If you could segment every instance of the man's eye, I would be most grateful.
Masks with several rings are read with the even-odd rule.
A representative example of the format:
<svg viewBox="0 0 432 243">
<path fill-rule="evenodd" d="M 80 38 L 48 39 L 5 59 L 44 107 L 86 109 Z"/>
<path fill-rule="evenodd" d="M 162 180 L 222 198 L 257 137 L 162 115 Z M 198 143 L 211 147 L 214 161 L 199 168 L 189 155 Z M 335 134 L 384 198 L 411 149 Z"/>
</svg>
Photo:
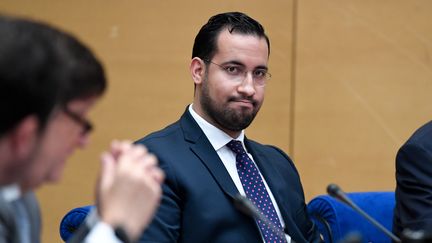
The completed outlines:
<svg viewBox="0 0 432 243">
<path fill-rule="evenodd" d="M 267 73 L 267 71 L 265 70 L 255 70 L 253 74 L 254 74 L 255 77 L 265 77 Z"/>
<path fill-rule="evenodd" d="M 230 74 L 237 74 L 241 71 L 240 70 L 238 67 L 234 66 L 227 66 L 226 68 L 225 66 L 225 71 Z"/>
</svg>

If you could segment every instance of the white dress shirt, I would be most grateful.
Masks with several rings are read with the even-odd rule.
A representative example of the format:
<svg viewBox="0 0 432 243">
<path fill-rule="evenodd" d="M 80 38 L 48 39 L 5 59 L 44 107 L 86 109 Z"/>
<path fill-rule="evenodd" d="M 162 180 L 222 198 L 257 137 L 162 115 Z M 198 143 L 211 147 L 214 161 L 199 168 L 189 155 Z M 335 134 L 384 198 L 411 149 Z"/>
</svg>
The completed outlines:
<svg viewBox="0 0 432 243">
<path fill-rule="evenodd" d="M 91 230 L 90 232 L 85 239 L 85 243 L 102 243 L 100 242 L 107 243 L 122 243 L 115 235 L 113 228 L 109 225 L 101 221 L 99 221 Z"/>
</svg>

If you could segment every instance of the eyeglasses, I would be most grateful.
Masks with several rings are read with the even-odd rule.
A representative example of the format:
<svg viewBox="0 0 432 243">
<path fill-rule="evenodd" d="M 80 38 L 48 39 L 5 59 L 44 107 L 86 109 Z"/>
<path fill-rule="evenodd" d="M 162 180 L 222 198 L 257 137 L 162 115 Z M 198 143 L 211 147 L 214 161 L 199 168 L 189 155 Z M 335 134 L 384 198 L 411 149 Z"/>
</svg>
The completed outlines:
<svg viewBox="0 0 432 243">
<path fill-rule="evenodd" d="M 84 135 L 88 134 L 93 130 L 93 126 L 90 121 L 87 120 L 75 112 L 71 111 L 69 108 L 65 107 L 63 109 L 64 113 L 70 117 L 73 120 L 82 126 L 82 135 Z"/>
<path fill-rule="evenodd" d="M 249 71 L 243 66 L 238 64 L 231 63 L 224 65 L 218 64 L 209 60 L 204 60 L 208 63 L 214 64 L 215 65 L 221 68 L 222 71 L 229 77 L 234 81 L 241 83 L 245 80 Z M 271 75 L 266 68 L 257 68 L 257 69 L 250 71 L 255 85 L 260 86 L 265 86 L 267 82 L 271 77 Z"/>
</svg>

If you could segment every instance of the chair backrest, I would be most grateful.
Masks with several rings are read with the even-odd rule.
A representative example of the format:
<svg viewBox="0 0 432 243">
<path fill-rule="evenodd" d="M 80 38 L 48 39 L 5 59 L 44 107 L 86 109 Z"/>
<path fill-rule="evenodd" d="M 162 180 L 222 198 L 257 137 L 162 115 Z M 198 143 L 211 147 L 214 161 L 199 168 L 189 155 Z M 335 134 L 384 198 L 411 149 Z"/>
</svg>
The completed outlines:
<svg viewBox="0 0 432 243">
<path fill-rule="evenodd" d="M 362 236 L 364 242 L 377 242 L 381 243 L 392 242 L 387 236 L 376 228 L 368 221 L 349 207 L 335 199 L 327 195 L 321 195 L 311 200 L 307 206 L 309 214 L 323 236 L 326 243 L 338 242 L 350 233 L 357 232 Z M 393 211 L 395 203 L 394 192 L 361 192 L 357 193 L 347 193 L 348 197 L 364 211 L 388 229 L 391 230 L 392 226 Z M 90 205 L 73 209 L 64 216 L 60 224 L 60 234 L 62 239 L 66 242 L 84 220 L 90 211 L 94 206 Z"/>
<path fill-rule="evenodd" d="M 337 242 L 343 239 L 349 234 L 354 232 L 359 233 L 362 237 L 364 242 L 377 242 L 382 243 L 391 242 L 391 239 L 373 225 L 367 220 L 345 204 L 327 195 L 321 195 L 311 200 L 307 206 L 309 214 L 323 236 L 326 243 Z M 394 192 L 359 192 L 355 193 L 347 193 L 348 197 L 363 210 L 386 228 L 391 231 L 395 201 Z"/>
<path fill-rule="evenodd" d="M 66 242 L 79 227 L 84 221 L 90 211 L 94 206 L 93 205 L 89 205 L 89 206 L 78 207 L 78 208 L 73 209 L 66 214 L 61 221 L 60 226 L 60 235 L 62 239 L 62 240 Z"/>
</svg>

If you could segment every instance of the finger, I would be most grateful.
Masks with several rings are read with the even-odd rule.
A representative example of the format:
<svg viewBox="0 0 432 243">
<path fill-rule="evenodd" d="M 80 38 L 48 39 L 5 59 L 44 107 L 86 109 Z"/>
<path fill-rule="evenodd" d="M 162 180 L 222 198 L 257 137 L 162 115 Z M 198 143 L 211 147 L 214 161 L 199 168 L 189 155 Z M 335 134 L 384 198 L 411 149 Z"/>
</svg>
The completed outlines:
<svg viewBox="0 0 432 243">
<path fill-rule="evenodd" d="M 102 189 L 109 188 L 112 183 L 113 183 L 115 171 L 115 162 L 114 158 L 111 153 L 105 152 L 101 154 L 101 172 L 100 185 L 100 189 Z"/>
<path fill-rule="evenodd" d="M 110 151 L 111 153 L 115 159 L 116 160 L 120 154 L 121 153 L 120 146 L 120 141 L 116 140 L 113 140 L 110 145 Z"/>
<path fill-rule="evenodd" d="M 154 181 L 155 180 L 158 184 L 162 184 L 165 178 L 165 173 L 160 169 L 156 167 L 154 167 L 151 171 L 151 175 Z"/>
<path fill-rule="evenodd" d="M 143 156 L 141 160 L 143 164 L 146 169 L 149 169 L 153 167 L 156 167 L 158 163 L 158 159 L 157 158 L 154 154 L 149 153 L 144 156 Z"/>
<path fill-rule="evenodd" d="M 111 145 L 111 152 L 115 155 L 115 159 L 116 158 L 122 153 L 129 150 L 132 146 L 132 142 L 128 140 L 119 141 L 115 140 Z"/>
<path fill-rule="evenodd" d="M 141 146 L 139 147 L 132 147 L 128 150 L 127 151 L 123 151 L 119 157 L 118 157 L 117 161 L 119 168 L 119 170 L 137 170 L 137 172 L 144 170 L 146 165 L 145 161 L 148 155 L 145 148 Z"/>
<path fill-rule="evenodd" d="M 147 148 L 143 146 L 139 145 L 132 145 L 129 151 L 128 150 L 131 159 L 137 160 L 141 160 L 145 158 L 148 154 Z"/>
</svg>

